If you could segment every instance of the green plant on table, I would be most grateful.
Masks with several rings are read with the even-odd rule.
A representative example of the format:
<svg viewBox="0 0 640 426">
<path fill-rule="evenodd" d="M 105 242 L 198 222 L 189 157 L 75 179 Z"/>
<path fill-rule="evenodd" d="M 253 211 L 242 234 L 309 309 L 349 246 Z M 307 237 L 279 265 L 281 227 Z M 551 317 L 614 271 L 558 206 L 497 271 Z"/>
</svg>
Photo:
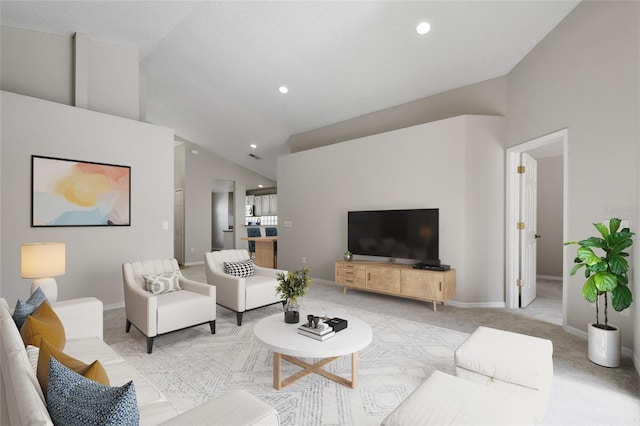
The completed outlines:
<svg viewBox="0 0 640 426">
<path fill-rule="evenodd" d="M 614 218 L 609 221 L 609 227 L 602 223 L 593 223 L 602 237 L 592 237 L 579 241 L 569 241 L 564 245 L 577 244 L 577 256 L 574 261 L 576 265 L 572 268 L 570 275 L 575 275 L 579 269 L 584 267 L 586 281 L 583 286 L 582 292 L 585 299 L 591 303 L 596 303 L 596 322 L 594 326 L 605 330 L 614 328 L 609 326 L 607 312 L 610 293 L 612 305 L 615 311 L 622 311 L 630 306 L 632 302 L 632 293 L 628 286 L 628 275 L 629 265 L 626 258 L 630 255 L 625 250 L 633 245 L 632 236 L 636 235 L 627 228 L 620 229 L 621 219 Z M 604 325 L 599 322 L 599 302 L 600 296 L 604 296 Z M 594 250 L 602 251 L 599 256 Z"/>
<path fill-rule="evenodd" d="M 312 283 L 312 280 L 309 274 L 309 268 L 306 266 L 299 270 L 286 272 L 288 273 L 278 272 L 276 275 L 278 285 L 276 289 L 277 294 L 279 294 L 283 300 L 285 300 L 290 304 L 296 303 L 297 299 L 305 296 L 306 292 Z"/>
</svg>

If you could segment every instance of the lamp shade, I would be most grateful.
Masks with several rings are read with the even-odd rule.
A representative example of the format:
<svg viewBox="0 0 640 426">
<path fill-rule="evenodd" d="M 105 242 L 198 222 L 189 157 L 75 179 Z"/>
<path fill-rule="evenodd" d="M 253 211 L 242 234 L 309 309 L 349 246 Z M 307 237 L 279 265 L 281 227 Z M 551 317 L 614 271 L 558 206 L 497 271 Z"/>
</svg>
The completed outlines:
<svg viewBox="0 0 640 426">
<path fill-rule="evenodd" d="M 65 243 L 59 242 L 46 242 L 42 243 L 24 243 L 21 247 L 21 278 L 41 278 L 58 276 L 65 273 Z"/>
</svg>

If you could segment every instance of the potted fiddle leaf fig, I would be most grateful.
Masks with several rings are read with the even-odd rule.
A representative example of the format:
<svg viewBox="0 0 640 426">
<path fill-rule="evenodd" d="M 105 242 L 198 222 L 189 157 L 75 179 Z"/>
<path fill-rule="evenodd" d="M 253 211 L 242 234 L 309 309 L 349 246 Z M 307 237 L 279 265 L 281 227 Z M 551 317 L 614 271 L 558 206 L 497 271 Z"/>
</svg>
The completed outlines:
<svg viewBox="0 0 640 426">
<path fill-rule="evenodd" d="M 602 223 L 593 223 L 602 237 L 590 237 L 583 240 L 566 242 L 565 245 L 573 244 L 578 245 L 576 257 L 570 275 L 574 275 L 583 267 L 586 280 L 583 285 L 582 294 L 588 302 L 595 303 L 596 313 L 596 321 L 588 324 L 588 335 L 589 359 L 597 364 L 609 367 L 618 367 L 620 363 L 621 342 L 620 329 L 608 321 L 608 312 L 609 304 L 618 312 L 627 309 L 633 301 L 628 279 L 629 265 L 626 258 L 630 255 L 625 250 L 632 246 L 634 233 L 627 228 L 620 229 L 621 219 L 614 218 L 609 221 L 609 226 Z M 604 299 L 604 322 L 600 322 L 600 300 Z"/>
<path fill-rule="evenodd" d="M 308 289 L 312 282 L 309 272 L 309 268 L 305 266 L 300 270 L 285 273 L 279 272 L 276 275 L 278 284 L 276 291 L 281 297 L 284 302 L 285 318 L 286 323 L 299 323 L 299 306 L 297 302 L 298 298 L 304 297 Z"/>
</svg>

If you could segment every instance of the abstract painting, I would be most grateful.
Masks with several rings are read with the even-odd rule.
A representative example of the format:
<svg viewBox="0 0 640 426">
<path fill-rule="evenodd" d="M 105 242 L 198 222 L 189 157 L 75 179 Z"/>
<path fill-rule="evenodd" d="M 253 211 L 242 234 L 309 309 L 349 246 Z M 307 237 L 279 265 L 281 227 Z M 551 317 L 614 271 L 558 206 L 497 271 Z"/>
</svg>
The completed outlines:
<svg viewBox="0 0 640 426">
<path fill-rule="evenodd" d="M 130 167 L 108 164 L 38 156 L 32 155 L 31 227 L 78 226 L 130 226 Z"/>
</svg>

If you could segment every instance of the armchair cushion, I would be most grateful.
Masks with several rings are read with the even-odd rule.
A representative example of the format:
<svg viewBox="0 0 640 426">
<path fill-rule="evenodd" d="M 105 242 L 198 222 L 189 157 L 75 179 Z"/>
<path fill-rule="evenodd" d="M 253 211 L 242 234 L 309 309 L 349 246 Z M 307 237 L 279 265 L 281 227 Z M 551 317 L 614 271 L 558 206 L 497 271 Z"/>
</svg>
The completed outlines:
<svg viewBox="0 0 640 426">
<path fill-rule="evenodd" d="M 154 275 L 144 274 L 142 275 L 145 281 L 145 289 L 149 292 L 156 295 L 171 292 L 178 291 L 182 289 L 179 278 L 181 273 L 177 272 L 172 273 L 166 273 L 158 275 Z"/>
<path fill-rule="evenodd" d="M 49 304 L 46 300 L 35 310 L 33 314 L 27 317 L 20 331 L 23 340 L 25 345 L 31 345 L 39 347 L 43 338 L 46 338 L 50 344 L 58 349 L 62 350 L 66 343 L 66 338 L 64 328 L 62 323 Z"/>
<path fill-rule="evenodd" d="M 224 262 L 224 269 L 225 273 L 238 277 L 243 278 L 249 277 L 254 275 L 254 264 L 252 259 L 248 259 L 243 261 L 237 262 Z"/>
</svg>

